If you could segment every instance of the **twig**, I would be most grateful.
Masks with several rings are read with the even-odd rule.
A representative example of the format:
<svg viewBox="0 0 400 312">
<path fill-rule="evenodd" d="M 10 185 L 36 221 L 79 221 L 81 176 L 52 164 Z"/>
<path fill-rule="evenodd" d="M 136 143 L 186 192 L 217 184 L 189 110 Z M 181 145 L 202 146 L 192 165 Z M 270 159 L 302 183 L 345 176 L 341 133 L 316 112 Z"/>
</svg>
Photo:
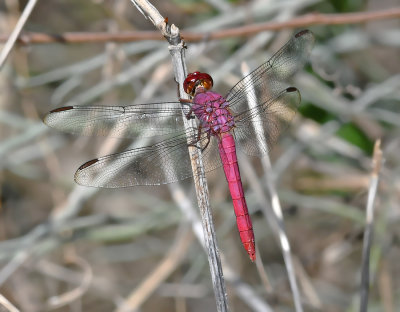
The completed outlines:
<svg viewBox="0 0 400 312">
<path fill-rule="evenodd" d="M 32 252 L 31 247 L 38 241 L 50 233 L 53 228 L 57 228 L 75 216 L 77 216 L 82 208 L 84 203 L 96 193 L 100 190 L 93 188 L 85 188 L 77 185 L 69 195 L 68 199 L 53 210 L 53 214 L 50 218 L 50 222 L 51 226 L 41 224 L 36 227 L 25 236 L 17 250 L 10 261 L 0 269 L 0 286 L 28 259 Z M 20 145 L 35 136 L 43 133 L 47 130 L 42 124 L 34 126 L 26 127 L 26 131 L 14 142 L 14 138 L 7 145 L 2 144 L 3 150 L 0 148 L 0 154 L 5 154 L 8 150 L 17 148 Z M 134 77 L 141 74 L 141 68 L 149 69 L 154 63 L 154 56 L 149 61 L 134 67 L 134 73 L 122 73 L 117 75 L 118 81 Z M 129 148 L 135 148 L 148 144 L 148 137 L 134 142 Z M 75 71 L 71 69 L 71 72 Z"/>
<path fill-rule="evenodd" d="M 278 195 L 271 176 L 271 165 L 268 153 L 262 158 L 262 162 L 267 178 L 267 185 L 271 200 L 271 203 L 277 225 L 275 228 L 277 231 L 282 250 L 283 256 L 285 263 L 293 296 L 296 312 L 302 312 L 303 310 L 300 297 L 291 256 L 291 250 L 289 241 L 284 228 L 283 216 Z M 261 117 L 257 116 L 253 120 L 253 125 L 259 144 L 266 144 L 267 141 L 264 135 L 263 129 L 259 128 L 262 123 L 259 119 Z M 247 94 L 247 98 L 250 109 L 256 107 L 255 97 L 254 90 L 251 91 L 254 91 Z M 242 63 L 242 71 L 244 76 L 249 75 L 249 69 L 246 63 Z M 268 150 L 266 146 L 261 149 Z"/>
<path fill-rule="evenodd" d="M 176 268 L 182 260 L 186 250 L 190 247 L 193 237 L 189 231 L 189 229 L 186 225 L 182 225 L 178 231 L 176 236 L 177 238 L 174 244 L 164 259 L 150 275 L 135 289 L 131 293 L 123 303 L 119 307 L 116 312 L 136 311 L 143 303 L 158 287 Z"/>
<path fill-rule="evenodd" d="M 56 81 L 60 81 L 65 79 L 69 79 L 72 77 L 81 76 L 99 68 L 104 64 L 108 57 L 106 53 L 100 54 L 75 63 L 71 65 L 62 66 L 50 71 L 27 78 L 18 78 L 17 85 L 20 88 L 29 88 L 36 87 Z M 135 43 L 128 44 L 121 47 L 122 52 L 127 56 L 131 56 L 146 52 L 150 50 L 156 50 L 160 47 L 161 43 L 157 42 L 133 42 Z"/>
<path fill-rule="evenodd" d="M 291 249 L 289 241 L 285 231 L 284 224 L 282 209 L 280 203 L 280 201 L 271 176 L 271 165 L 269 157 L 267 153 L 262 159 L 263 168 L 266 173 L 266 179 L 268 191 L 270 195 L 272 208 L 274 212 L 278 226 L 278 234 L 282 250 L 283 256 L 287 271 L 291 288 L 293 293 L 293 297 L 296 311 L 301 312 L 303 311 L 300 295 L 297 283 L 293 264 L 292 262 Z"/>
<path fill-rule="evenodd" d="M 19 310 L 8 300 L 1 294 L 0 295 L 0 305 L 6 309 L 10 312 L 19 312 Z M 2 308 L 1 310 L 3 310 Z"/>
<path fill-rule="evenodd" d="M 249 285 L 242 281 L 240 277 L 236 273 L 235 271 L 229 268 L 225 267 L 225 271 L 226 277 L 233 285 L 236 291 L 238 297 L 245 301 L 253 311 L 272 312 L 273 308 L 266 303 L 264 299 L 260 298 L 252 289 Z"/>
<path fill-rule="evenodd" d="M 225 279 L 230 283 L 232 288 L 236 291 L 238 297 L 252 309 L 252 311 L 259 312 L 268 312 L 273 310 L 266 301 L 261 298 L 261 296 L 248 285 L 240 279 L 226 261 L 224 261 L 223 266 L 225 273 Z M 177 182 L 173 184 L 168 184 L 174 200 L 181 210 L 186 219 L 191 223 L 194 234 L 204 249 L 206 249 L 205 241 L 201 223 L 190 200 L 186 195 Z M 258 254 L 256 262 L 262 258 Z"/>
<path fill-rule="evenodd" d="M 286 203 L 303 207 L 306 209 L 312 209 L 316 211 L 320 211 L 326 213 L 342 218 L 348 219 L 353 222 L 358 226 L 365 223 L 365 219 L 363 214 L 357 210 L 355 206 L 337 202 L 328 197 L 320 197 L 303 195 L 290 190 L 281 190 L 279 193 L 280 196 Z"/>
<path fill-rule="evenodd" d="M 307 298 L 309 303 L 312 307 L 316 309 L 323 310 L 323 306 L 320 298 L 314 286 L 310 277 L 303 266 L 298 257 L 294 256 L 293 259 L 294 266 L 296 269 L 297 274 L 299 278 L 299 283 L 301 284 L 304 294 Z"/>
<path fill-rule="evenodd" d="M 344 14 L 330 14 L 312 13 L 297 17 L 287 21 L 279 22 L 268 22 L 237 27 L 211 32 L 213 33 L 202 33 L 187 31 L 182 31 L 181 34 L 187 42 L 195 42 L 205 40 L 203 39 L 212 40 L 221 39 L 233 37 L 248 36 L 264 31 L 300 28 L 308 27 L 312 25 L 331 25 L 354 24 L 362 23 L 385 19 L 400 18 L 400 8 L 392 8 L 386 10 L 371 12 L 343 13 Z M 113 41 L 116 42 L 127 42 L 143 40 L 164 40 L 160 32 L 154 31 L 135 31 L 133 32 L 125 32 L 113 34 L 102 32 L 69 32 L 61 34 L 48 34 L 32 32 L 28 32 L 24 33 L 18 38 L 18 42 L 25 44 L 36 43 L 50 43 L 54 42 L 65 43 L 87 43 Z M 0 43 L 6 40 L 6 36 L 0 36 Z"/>
<path fill-rule="evenodd" d="M 30 0 L 25 7 L 23 12 L 20 17 L 20 18 L 17 23 L 7 41 L 3 49 L 0 54 L 0 69 L 1 69 L 11 50 L 15 43 L 18 38 L 18 37 L 30 15 L 33 9 L 36 4 L 37 0 Z"/>
<path fill-rule="evenodd" d="M 75 301 L 86 293 L 89 288 L 91 283 L 93 279 L 93 274 L 91 266 L 82 258 L 75 255 L 71 256 L 70 254 L 71 259 L 69 259 L 69 262 L 78 266 L 82 269 L 83 273 L 83 277 L 81 282 L 78 287 L 67 291 L 61 295 L 54 296 L 50 297 L 47 301 L 47 307 L 50 309 L 54 309 L 62 307 L 67 305 Z"/>
<path fill-rule="evenodd" d="M 194 177 L 197 199 L 201 215 L 206 246 L 208 253 L 208 258 L 213 285 L 217 308 L 218 311 L 228 311 L 228 307 L 225 287 L 221 263 L 219 255 L 213 223 L 210 209 L 207 183 L 201 157 L 201 153 L 200 148 L 189 146 L 189 151 Z M 149 18 L 160 31 L 170 44 L 169 48 L 172 59 L 175 77 L 179 87 L 179 96 L 182 98 L 188 98 L 183 89 L 183 82 L 187 73 L 184 55 L 185 44 L 181 39 L 179 29 L 174 25 L 169 25 L 156 9 L 146 0 L 131 0 L 146 18 Z M 195 121 L 186 119 L 182 112 L 186 130 L 196 127 Z"/>
<path fill-rule="evenodd" d="M 360 308 L 359 312 L 366 312 L 368 307 L 369 283 L 370 283 L 369 276 L 369 266 L 370 252 L 372 241 L 373 236 L 374 218 L 374 202 L 376 195 L 382 161 L 382 151 L 380 148 L 380 139 L 375 142 L 373 157 L 373 169 L 371 174 L 366 211 L 366 225 L 364 235 L 362 258 L 361 279 L 361 287 Z"/>
<path fill-rule="evenodd" d="M 0 285 L 3 285 L 6 280 L 28 259 L 32 252 L 34 245 L 33 243 L 37 241 L 47 233 L 49 227 L 44 224 L 39 225 L 33 230 L 25 237 L 24 237 L 22 245 L 20 249 L 15 253 L 10 261 L 5 265 L 1 268 L 0 275 Z"/>
<path fill-rule="evenodd" d="M 163 60 L 168 56 L 167 52 L 163 50 L 157 50 L 147 55 L 136 64 L 128 69 L 115 75 L 111 80 L 103 81 L 71 98 L 69 102 L 64 105 L 81 105 L 99 97 L 108 91 L 112 90 L 115 86 L 127 84 L 129 82 L 134 78 L 139 77 L 145 72 L 154 66 L 154 64 Z"/>
</svg>

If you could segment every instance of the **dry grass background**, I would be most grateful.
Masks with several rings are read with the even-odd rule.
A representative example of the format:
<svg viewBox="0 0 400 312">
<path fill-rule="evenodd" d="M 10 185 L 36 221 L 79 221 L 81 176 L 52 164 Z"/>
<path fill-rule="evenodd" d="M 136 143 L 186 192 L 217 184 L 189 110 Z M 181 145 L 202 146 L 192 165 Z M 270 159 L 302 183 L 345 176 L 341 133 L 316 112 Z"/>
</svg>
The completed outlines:
<svg viewBox="0 0 400 312">
<path fill-rule="evenodd" d="M 0 234 L 0 293 L 23 311 L 112 311 L 132 292 L 144 298 L 139 311 L 215 311 L 215 305 L 206 255 L 185 225 L 188 219 L 174 199 L 177 186 L 143 187 L 110 190 L 79 187 L 73 183 L 73 175 L 78 166 L 88 160 L 111 152 L 124 150 L 131 142 L 119 139 L 76 137 L 59 133 L 42 124 L 41 118 L 50 110 L 68 103 L 114 105 L 176 99 L 176 90 L 166 41 L 144 41 L 122 44 L 109 43 L 17 45 L 0 72 L 0 158 L 1 169 Z M 399 246 L 400 154 L 400 31 L 399 18 L 364 24 L 308 27 L 317 35 L 310 65 L 295 78 L 294 84 L 302 92 L 302 105 L 298 114 L 271 154 L 276 185 L 282 202 L 287 233 L 292 246 L 296 271 L 305 311 L 358 311 L 365 210 L 372 167 L 372 149 L 375 140 L 381 138 L 384 162 L 375 203 L 375 227 L 370 259 L 371 277 L 369 311 L 400 311 L 400 250 Z M 255 302 L 267 302 L 276 311 L 293 311 L 293 303 L 280 247 L 263 215 L 253 184 L 266 188 L 259 160 L 240 155 L 239 164 L 250 162 L 258 175 L 256 181 L 249 176 L 247 167 L 242 168 L 244 186 L 253 221 L 259 252 L 271 286 L 266 286 L 255 265 L 250 262 L 240 243 L 225 178 L 220 169 L 208 174 L 209 186 L 219 245 L 223 259 L 236 274 L 237 282 L 226 282 L 231 311 L 263 311 L 263 305 Z M 332 13 L 373 11 L 394 7 L 397 1 L 322 1 L 314 0 L 282 1 L 175 1 L 153 1 L 161 13 L 182 29 L 204 32 L 270 20 L 284 20 L 309 12 Z M 39 1 L 24 30 L 49 33 L 63 33 L 69 31 L 93 31 L 154 30 L 128 0 L 100 1 L 54 0 Z M 248 37 L 188 43 L 187 60 L 189 69 L 209 72 L 214 78 L 216 90 L 224 93 L 241 77 L 240 65 L 243 60 L 253 69 L 280 47 L 296 30 L 284 30 L 277 32 L 264 32 Z M 0 4 L 0 33 L 7 34 L 11 32 L 26 1 L 7 0 Z M 192 182 L 188 180 L 178 184 L 196 207 Z M 180 260 L 170 256 L 172 245 L 184 256 Z"/>
</svg>

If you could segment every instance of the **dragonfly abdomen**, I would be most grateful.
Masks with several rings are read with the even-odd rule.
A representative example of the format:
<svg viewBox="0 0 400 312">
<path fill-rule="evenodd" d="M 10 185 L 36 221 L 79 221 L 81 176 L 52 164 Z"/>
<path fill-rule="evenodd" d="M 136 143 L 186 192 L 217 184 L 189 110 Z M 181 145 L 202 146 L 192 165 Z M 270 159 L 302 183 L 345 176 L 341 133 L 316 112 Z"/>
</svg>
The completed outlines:
<svg viewBox="0 0 400 312">
<path fill-rule="evenodd" d="M 255 253 L 255 242 L 251 219 L 249 215 L 242 184 L 237 159 L 234 139 L 232 134 L 228 132 L 220 135 L 219 150 L 221 159 L 232 199 L 236 218 L 237 225 L 241 239 L 243 245 L 249 255 L 250 259 L 254 261 L 256 256 Z"/>
</svg>

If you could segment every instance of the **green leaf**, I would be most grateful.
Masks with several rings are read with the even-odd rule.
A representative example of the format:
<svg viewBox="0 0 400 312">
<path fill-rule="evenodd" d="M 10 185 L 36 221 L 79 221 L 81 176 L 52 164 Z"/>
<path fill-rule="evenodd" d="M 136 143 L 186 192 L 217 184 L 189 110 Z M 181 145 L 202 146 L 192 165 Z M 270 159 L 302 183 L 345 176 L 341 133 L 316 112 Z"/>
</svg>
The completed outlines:
<svg viewBox="0 0 400 312">
<path fill-rule="evenodd" d="M 348 124 L 344 124 L 337 132 L 336 135 L 357 146 L 364 151 L 369 154 L 372 154 L 373 148 L 373 143 L 355 124 L 351 123 L 346 123 Z"/>
</svg>

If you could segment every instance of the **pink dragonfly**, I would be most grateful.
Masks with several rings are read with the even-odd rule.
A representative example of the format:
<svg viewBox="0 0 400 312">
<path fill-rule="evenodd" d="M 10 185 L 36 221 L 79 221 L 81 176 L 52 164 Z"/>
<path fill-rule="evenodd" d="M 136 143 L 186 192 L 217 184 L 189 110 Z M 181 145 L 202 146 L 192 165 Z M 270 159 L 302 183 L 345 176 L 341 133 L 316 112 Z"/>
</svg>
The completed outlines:
<svg viewBox="0 0 400 312">
<path fill-rule="evenodd" d="M 75 181 L 79 184 L 89 186 L 111 188 L 145 185 L 158 185 L 179 181 L 193 176 L 188 150 L 188 144 L 202 149 L 202 159 L 206 172 L 223 165 L 233 203 L 238 228 L 242 243 L 252 261 L 256 259 L 253 229 L 244 194 L 236 154 L 236 146 L 250 155 L 261 156 L 269 151 L 281 131 L 286 128 L 293 117 L 300 102 L 300 92 L 294 87 L 288 87 L 285 81 L 303 67 L 308 58 L 314 42 L 314 36 L 309 30 L 302 30 L 289 41 L 269 60 L 257 68 L 234 86 L 225 97 L 210 90 L 213 84 L 212 78 L 206 73 L 195 72 L 188 75 L 184 83 L 185 92 L 192 96 L 192 100 L 122 106 L 65 106 L 52 111 L 43 119 L 47 125 L 69 133 L 84 135 L 98 135 L 134 138 L 146 136 L 161 136 L 162 140 L 152 145 L 94 159 L 80 166 L 75 175 Z M 187 118 L 197 118 L 198 127 L 184 130 L 182 110 Z M 218 151 L 221 161 L 217 156 Z"/>
</svg>

